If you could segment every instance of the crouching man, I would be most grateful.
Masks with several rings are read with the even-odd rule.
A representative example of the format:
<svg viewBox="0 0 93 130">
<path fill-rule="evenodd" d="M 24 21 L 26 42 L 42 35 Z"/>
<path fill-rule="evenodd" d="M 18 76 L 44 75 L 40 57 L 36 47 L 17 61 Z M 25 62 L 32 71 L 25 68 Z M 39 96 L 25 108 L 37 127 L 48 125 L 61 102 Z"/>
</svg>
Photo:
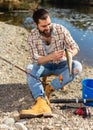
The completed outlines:
<svg viewBox="0 0 93 130">
<path fill-rule="evenodd" d="M 41 116 L 46 116 L 50 117 L 52 114 L 51 108 L 49 103 L 48 100 L 50 93 L 55 90 L 60 89 L 68 83 L 72 81 L 75 77 L 76 76 L 80 74 L 82 70 L 82 66 L 80 62 L 73 60 L 72 63 L 72 74 L 70 77 L 69 74 L 68 68 L 65 51 L 64 47 L 65 48 L 66 47 L 73 58 L 78 52 L 79 48 L 77 44 L 73 39 L 69 31 L 63 26 L 58 24 L 52 23 L 49 15 L 48 11 L 44 9 L 37 9 L 33 14 L 33 19 L 36 26 L 36 28 L 32 29 L 31 32 L 28 37 L 28 43 L 30 47 L 30 51 L 32 59 L 32 64 L 29 64 L 27 67 L 27 71 L 35 77 L 32 77 L 27 74 L 27 81 L 33 97 L 35 100 L 35 105 L 33 105 L 30 109 L 26 110 L 22 110 L 20 113 L 20 118 L 36 117 Z M 39 81 L 41 80 L 36 80 L 47 75 L 51 75 L 53 74 L 57 75 L 57 77 L 51 81 L 50 85 L 47 85 L 44 90 L 42 82 Z M 61 84 L 60 85 L 59 76 L 61 73 L 63 80 Z"/>
</svg>

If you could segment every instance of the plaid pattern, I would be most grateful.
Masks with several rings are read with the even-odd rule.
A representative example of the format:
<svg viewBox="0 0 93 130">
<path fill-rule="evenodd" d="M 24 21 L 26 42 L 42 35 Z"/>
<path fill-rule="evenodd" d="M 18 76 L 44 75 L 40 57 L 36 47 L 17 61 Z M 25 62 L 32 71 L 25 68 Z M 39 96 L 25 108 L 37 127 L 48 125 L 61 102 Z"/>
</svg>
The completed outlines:
<svg viewBox="0 0 93 130">
<path fill-rule="evenodd" d="M 67 48 L 71 48 L 71 49 L 75 48 L 79 49 L 78 45 L 76 43 L 73 39 L 69 32 L 64 26 L 58 24 L 54 24 L 53 22 L 52 26 L 53 24 L 53 29 L 51 43 L 53 47 L 51 48 L 53 48 L 52 52 L 54 51 L 63 50 L 64 48 L 64 43 L 66 47 Z M 38 30 L 39 29 L 34 28 L 36 29 L 33 29 L 28 37 L 27 41 L 30 47 L 30 49 L 31 59 L 33 63 L 37 63 L 37 61 L 40 56 L 44 56 L 47 55 L 45 49 L 45 47 L 44 47 L 42 38 Z M 63 57 L 59 62 L 65 59 L 65 57 Z"/>
</svg>

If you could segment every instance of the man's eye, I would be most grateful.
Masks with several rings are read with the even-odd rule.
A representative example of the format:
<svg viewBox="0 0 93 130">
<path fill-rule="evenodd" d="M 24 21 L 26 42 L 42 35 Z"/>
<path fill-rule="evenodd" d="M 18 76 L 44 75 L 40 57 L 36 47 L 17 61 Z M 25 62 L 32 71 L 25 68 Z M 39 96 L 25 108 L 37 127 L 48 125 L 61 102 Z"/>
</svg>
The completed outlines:
<svg viewBox="0 0 93 130">
<path fill-rule="evenodd" d="M 41 26 L 44 27 L 48 27 L 46 26 Z"/>
<path fill-rule="evenodd" d="M 47 24 L 49 25 L 43 25 L 42 27 L 44 28 L 51 25 L 51 23 Z"/>
</svg>

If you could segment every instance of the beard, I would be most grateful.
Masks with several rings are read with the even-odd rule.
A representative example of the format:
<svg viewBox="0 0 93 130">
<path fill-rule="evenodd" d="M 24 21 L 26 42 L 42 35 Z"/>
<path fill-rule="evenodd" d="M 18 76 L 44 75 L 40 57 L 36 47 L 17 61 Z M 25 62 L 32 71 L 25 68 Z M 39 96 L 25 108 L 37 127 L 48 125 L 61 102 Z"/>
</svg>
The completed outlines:
<svg viewBox="0 0 93 130">
<path fill-rule="evenodd" d="M 46 30 L 42 31 L 38 29 L 40 34 L 45 37 L 50 37 L 52 33 L 53 29 L 53 28 L 48 29 L 50 30 Z"/>
</svg>

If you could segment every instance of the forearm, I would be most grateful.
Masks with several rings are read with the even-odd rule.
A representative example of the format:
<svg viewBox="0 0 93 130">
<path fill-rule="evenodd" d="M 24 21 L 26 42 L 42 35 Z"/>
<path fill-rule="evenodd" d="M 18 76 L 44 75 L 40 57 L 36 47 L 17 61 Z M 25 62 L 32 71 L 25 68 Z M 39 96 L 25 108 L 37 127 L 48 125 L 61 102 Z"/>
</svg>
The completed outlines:
<svg viewBox="0 0 93 130">
<path fill-rule="evenodd" d="M 45 64 L 53 60 L 53 59 L 51 55 L 46 55 L 48 56 L 40 56 L 38 59 L 38 64 Z"/>
<path fill-rule="evenodd" d="M 64 52 L 63 50 L 59 50 L 59 51 L 52 52 L 52 53 L 46 56 L 39 57 L 38 60 L 38 64 L 45 64 L 51 61 L 55 62 L 56 61 L 60 60 L 63 56 Z"/>
<path fill-rule="evenodd" d="M 72 49 L 72 53 L 71 51 L 72 55 L 73 56 L 74 56 L 78 53 L 78 49 L 76 48 Z"/>
</svg>

